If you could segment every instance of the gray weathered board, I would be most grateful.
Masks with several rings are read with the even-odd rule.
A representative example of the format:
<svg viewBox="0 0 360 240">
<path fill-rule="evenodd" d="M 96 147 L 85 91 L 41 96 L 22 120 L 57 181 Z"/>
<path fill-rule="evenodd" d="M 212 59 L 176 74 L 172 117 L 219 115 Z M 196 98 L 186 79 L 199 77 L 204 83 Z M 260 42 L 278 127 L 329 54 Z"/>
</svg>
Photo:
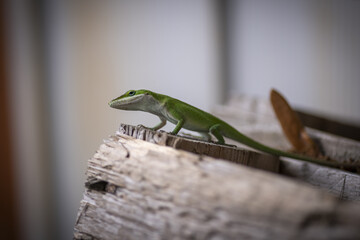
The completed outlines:
<svg viewBox="0 0 360 240">
<path fill-rule="evenodd" d="M 216 158 L 222 159 L 241 164 L 256 168 L 273 172 L 279 172 L 279 158 L 271 155 L 262 154 L 244 149 L 240 149 L 233 145 L 231 146 L 215 144 L 198 139 L 194 137 L 192 138 L 182 136 L 182 137 L 172 135 L 165 132 L 154 131 L 140 126 L 135 126 L 124 124 L 120 124 L 119 133 L 127 135 L 139 139 L 165 146 L 169 146 L 178 149 L 198 154 L 205 155 Z"/>
<path fill-rule="evenodd" d="M 272 147 L 287 151 L 291 148 L 283 133 L 270 104 L 269 100 L 245 96 L 238 96 L 232 98 L 226 105 L 215 108 L 213 112 L 214 114 L 232 125 L 237 129 L 246 135 Z M 280 174 L 295 178 L 327 191 L 343 199 L 351 200 L 360 202 L 360 178 L 359 174 L 339 170 L 282 157 L 280 160 Z M 325 155 L 340 162 L 360 162 L 360 142 L 331 134 L 313 129 L 307 128 L 308 133 L 319 145 Z M 229 143 L 235 143 L 230 140 Z"/>
<path fill-rule="evenodd" d="M 273 156 L 235 147 L 223 146 L 187 138 L 179 137 L 164 133 L 149 130 L 144 128 L 121 124 L 119 133 L 124 134 L 140 139 L 162 145 L 169 146 L 198 154 L 202 154 L 216 158 L 223 159 L 261 169 L 274 172 L 278 172 L 283 175 L 295 178 L 327 191 L 343 199 L 351 200 L 360 202 L 360 175 L 353 173 L 306 162 L 281 157 L 280 159 Z M 350 156 L 360 162 L 360 152 L 359 154 L 360 145 L 355 141 L 340 138 L 333 136 L 314 130 L 310 130 L 309 133 L 322 147 L 325 151 L 326 155 L 336 159 L 348 159 Z M 275 134 L 270 134 L 270 136 L 279 137 Z M 261 136 L 258 133 L 257 137 Z"/>
<path fill-rule="evenodd" d="M 74 239 L 360 239 L 360 205 L 340 199 L 302 183 L 280 175 L 213 158 L 147 142 L 122 134 L 117 134 L 106 141 L 88 162 L 86 190 L 79 210 L 74 233 Z"/>
</svg>

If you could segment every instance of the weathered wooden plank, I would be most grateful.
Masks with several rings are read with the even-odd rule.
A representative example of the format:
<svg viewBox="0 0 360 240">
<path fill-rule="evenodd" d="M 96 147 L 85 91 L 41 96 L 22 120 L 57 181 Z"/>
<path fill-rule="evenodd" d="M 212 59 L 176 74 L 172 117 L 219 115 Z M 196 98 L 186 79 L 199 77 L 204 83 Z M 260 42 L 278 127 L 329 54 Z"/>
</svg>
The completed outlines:
<svg viewBox="0 0 360 240">
<path fill-rule="evenodd" d="M 282 159 L 280 165 L 280 174 L 287 176 L 292 177 L 299 180 L 306 180 L 306 182 L 318 188 L 325 190 L 341 199 L 355 201 L 360 203 L 360 177 L 359 175 L 336 169 L 324 167 L 319 166 L 314 164 L 310 164 L 303 162 L 291 159 Z"/>
<path fill-rule="evenodd" d="M 304 125 L 312 128 L 320 130 L 324 132 L 330 133 L 336 135 L 341 136 L 359 141 L 360 141 L 360 128 L 359 123 L 357 126 L 346 123 L 341 122 L 331 119 L 326 118 L 321 116 L 314 115 L 301 110 L 296 111 Z"/>
<path fill-rule="evenodd" d="M 87 173 L 87 189 L 84 195 L 75 228 L 75 239 L 357 239 L 360 234 L 360 206 L 346 201 L 341 201 L 326 193 L 289 179 L 273 174 L 225 161 L 220 161 L 206 156 L 202 156 L 146 142 L 123 135 L 117 135 L 108 140 L 89 161 Z"/>
<path fill-rule="evenodd" d="M 342 199 L 356 201 L 360 202 L 360 175 L 338 169 L 331 168 L 298 160 L 294 160 L 282 157 L 280 159 L 266 154 L 262 154 L 240 148 L 231 147 L 218 145 L 197 140 L 174 136 L 163 132 L 157 132 L 142 128 L 128 125 L 121 124 L 119 132 L 140 139 L 162 145 L 169 146 L 198 154 L 202 154 L 216 158 L 223 159 L 253 167 L 274 172 L 300 180 L 327 191 Z M 319 143 L 326 155 L 341 161 L 350 161 L 350 159 L 358 159 L 360 146 L 358 142 L 353 140 L 347 139 L 324 133 L 320 131 L 311 129 L 307 129 L 308 133 L 315 141 Z M 282 143 L 278 139 L 282 139 L 281 133 L 274 131 L 269 133 L 269 129 L 258 126 L 246 128 L 247 134 L 258 139 L 265 139 L 269 141 L 274 138 L 273 142 Z"/>
<path fill-rule="evenodd" d="M 228 122 L 241 132 L 267 145 L 284 150 L 288 150 L 291 148 L 282 131 L 279 123 L 274 114 L 270 102 L 267 100 L 243 96 L 239 96 L 231 99 L 227 105 L 215 108 L 213 113 Z M 320 147 L 327 156 L 342 162 L 360 161 L 360 142 L 310 128 L 306 128 L 309 135 L 320 144 Z"/>
<path fill-rule="evenodd" d="M 334 169 L 321 166 L 314 164 L 310 164 L 303 162 L 282 158 L 280 165 L 280 174 L 281 174 L 305 181 L 312 185 L 327 191 L 342 199 L 350 200 L 360 202 L 360 174 L 348 172 L 338 169 Z M 356 141 L 329 134 L 316 130 L 307 128 L 307 130 L 310 136 L 317 142 L 318 142 L 326 156 L 337 159 L 341 162 L 359 162 L 360 158 L 360 143 Z"/>
<path fill-rule="evenodd" d="M 181 136 L 181 137 L 172 135 L 165 132 L 159 132 L 150 130 L 140 126 L 135 127 L 130 125 L 120 124 L 119 133 L 134 137 L 143 140 L 154 143 L 179 149 L 198 154 L 205 155 L 216 158 L 222 159 L 256 168 L 278 173 L 279 169 L 279 158 L 265 154 L 260 154 L 256 152 L 243 149 L 236 148 L 236 146 L 229 146 L 216 144 L 197 139 Z"/>
<path fill-rule="evenodd" d="M 267 100 L 243 96 L 232 98 L 227 105 L 216 108 L 214 114 L 220 117 L 231 124 L 237 129 L 243 133 L 265 144 L 285 151 L 291 149 L 289 144 L 283 134 L 280 126 L 273 112 L 270 104 Z M 360 202 L 360 190 L 359 186 L 360 180 L 360 175 L 345 171 L 330 168 L 297 160 L 293 160 L 281 157 L 280 160 L 280 174 L 292 177 L 327 191 L 342 199 L 352 200 Z M 320 146 L 325 155 L 340 162 L 360 162 L 360 142 L 306 127 L 308 133 Z"/>
<path fill-rule="evenodd" d="M 318 130 L 307 128 L 306 129 L 310 137 L 314 139 L 319 145 L 325 155 L 340 162 L 355 162 L 360 163 L 360 142 L 331 134 L 327 133 Z"/>
</svg>

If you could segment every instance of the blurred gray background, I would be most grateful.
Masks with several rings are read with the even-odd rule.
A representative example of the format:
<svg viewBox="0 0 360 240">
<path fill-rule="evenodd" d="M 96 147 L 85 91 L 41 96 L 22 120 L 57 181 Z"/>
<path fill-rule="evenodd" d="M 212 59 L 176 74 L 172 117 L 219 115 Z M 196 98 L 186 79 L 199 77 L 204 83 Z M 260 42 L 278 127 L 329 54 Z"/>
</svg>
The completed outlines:
<svg viewBox="0 0 360 240">
<path fill-rule="evenodd" d="M 245 94 L 267 98 L 271 87 L 281 91 L 294 106 L 334 119 L 360 125 L 360 1 L 350 0 L 308 0 L 300 1 L 278 0 L 206 0 L 98 1 L 85 0 L 71 1 L 36 1 L 12 0 L 5 3 L 5 16 L 9 71 L 8 86 L 11 125 L 14 153 L 14 171 L 20 239 L 71 239 L 77 212 L 84 188 L 86 163 L 106 137 L 116 131 L 120 123 L 155 125 L 159 119 L 146 113 L 117 111 L 108 107 L 107 102 L 130 89 L 144 88 L 175 97 L 208 111 L 216 104 L 224 103 L 231 95 Z M 173 129 L 168 123 L 167 130 Z"/>
</svg>

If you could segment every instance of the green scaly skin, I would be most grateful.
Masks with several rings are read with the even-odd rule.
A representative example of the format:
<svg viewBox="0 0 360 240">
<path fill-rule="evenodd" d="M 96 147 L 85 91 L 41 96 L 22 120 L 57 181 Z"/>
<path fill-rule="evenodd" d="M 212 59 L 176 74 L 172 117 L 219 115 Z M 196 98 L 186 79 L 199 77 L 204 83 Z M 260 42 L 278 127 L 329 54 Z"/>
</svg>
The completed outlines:
<svg viewBox="0 0 360 240">
<path fill-rule="evenodd" d="M 210 133 L 217 139 L 219 144 L 224 144 L 225 142 L 223 137 L 226 137 L 248 146 L 257 150 L 278 156 L 282 156 L 333 167 L 360 167 L 359 165 L 324 161 L 302 155 L 286 152 L 269 147 L 262 144 L 242 134 L 234 128 L 225 122 L 209 113 L 188 104 L 179 100 L 166 95 L 160 94 L 147 90 L 129 90 L 124 94 L 117 98 L 116 98 L 109 102 L 110 107 L 123 110 L 131 110 L 148 112 L 158 116 L 162 122 L 150 129 L 157 130 L 163 127 L 166 123 L 168 121 L 176 125 L 174 130 L 170 133 L 175 135 L 183 128 L 193 131 L 198 132 L 208 140 L 211 140 Z"/>
</svg>

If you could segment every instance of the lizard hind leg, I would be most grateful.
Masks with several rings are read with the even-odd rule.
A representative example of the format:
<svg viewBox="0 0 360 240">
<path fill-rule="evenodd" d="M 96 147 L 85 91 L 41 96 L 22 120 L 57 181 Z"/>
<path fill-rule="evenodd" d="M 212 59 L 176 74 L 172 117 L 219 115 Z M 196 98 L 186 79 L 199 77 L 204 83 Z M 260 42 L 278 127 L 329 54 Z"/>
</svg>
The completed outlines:
<svg viewBox="0 0 360 240">
<path fill-rule="evenodd" d="M 205 132 L 200 132 L 200 134 L 203 140 L 207 141 L 208 142 L 212 141 L 211 140 L 211 135 L 209 133 Z"/>
<path fill-rule="evenodd" d="M 225 144 L 225 141 L 219 130 L 220 126 L 219 124 L 214 124 L 216 125 L 211 126 L 209 130 L 211 134 L 215 136 L 215 138 L 219 141 L 216 143 L 221 144 Z"/>
</svg>

